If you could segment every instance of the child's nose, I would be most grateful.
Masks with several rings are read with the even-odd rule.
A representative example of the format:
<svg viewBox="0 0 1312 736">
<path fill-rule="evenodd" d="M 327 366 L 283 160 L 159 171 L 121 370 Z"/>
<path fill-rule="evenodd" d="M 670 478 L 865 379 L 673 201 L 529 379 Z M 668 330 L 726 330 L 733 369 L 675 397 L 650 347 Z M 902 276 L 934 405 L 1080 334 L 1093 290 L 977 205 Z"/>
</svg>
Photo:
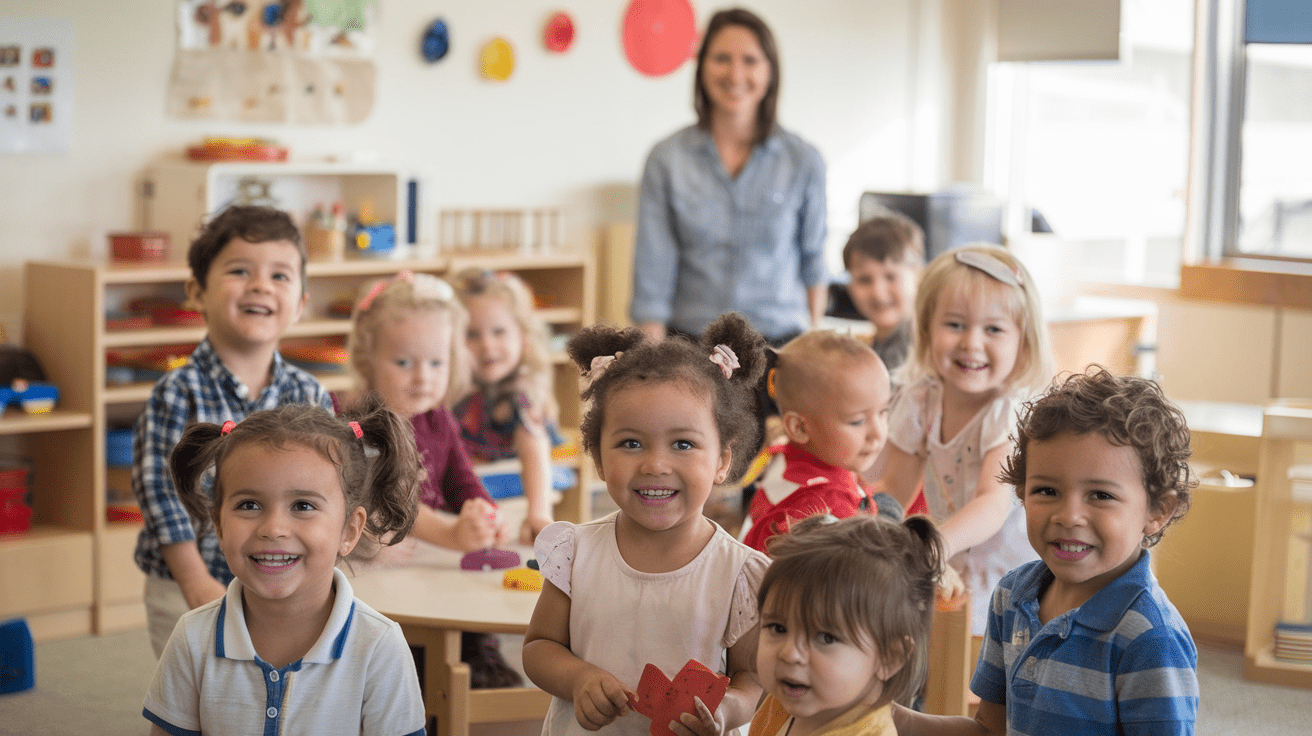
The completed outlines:
<svg viewBox="0 0 1312 736">
<path fill-rule="evenodd" d="M 1083 522 L 1085 513 L 1083 503 L 1077 499 L 1067 498 L 1061 502 L 1054 517 L 1055 521 L 1062 526 L 1071 527 L 1080 525 Z"/>
<path fill-rule="evenodd" d="M 287 521 L 285 515 L 276 511 L 270 511 L 263 514 L 258 529 L 259 537 L 266 539 L 274 539 L 286 536 L 287 532 Z"/>
<path fill-rule="evenodd" d="M 642 473 L 649 475 L 660 475 L 668 472 L 669 466 L 668 458 L 665 453 L 657 449 L 651 449 L 644 454 L 641 466 Z"/>
<path fill-rule="evenodd" d="M 799 663 L 805 660 L 805 648 L 797 635 L 789 634 L 784 640 L 779 650 L 779 656 L 781 660 L 790 663 Z"/>
</svg>

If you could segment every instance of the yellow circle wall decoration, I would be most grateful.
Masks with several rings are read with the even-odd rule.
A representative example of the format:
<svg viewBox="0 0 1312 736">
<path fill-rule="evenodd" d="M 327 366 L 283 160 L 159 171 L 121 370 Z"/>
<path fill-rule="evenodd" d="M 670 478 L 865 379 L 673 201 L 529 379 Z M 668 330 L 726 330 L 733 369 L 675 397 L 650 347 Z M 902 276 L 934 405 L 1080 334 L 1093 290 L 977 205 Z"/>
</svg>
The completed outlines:
<svg viewBox="0 0 1312 736">
<path fill-rule="evenodd" d="M 488 79 L 503 81 L 510 77 L 514 68 L 514 55 L 513 48 L 509 42 L 503 38 L 498 37 L 491 40 L 484 45 L 480 54 L 480 66 L 482 75 Z"/>
</svg>

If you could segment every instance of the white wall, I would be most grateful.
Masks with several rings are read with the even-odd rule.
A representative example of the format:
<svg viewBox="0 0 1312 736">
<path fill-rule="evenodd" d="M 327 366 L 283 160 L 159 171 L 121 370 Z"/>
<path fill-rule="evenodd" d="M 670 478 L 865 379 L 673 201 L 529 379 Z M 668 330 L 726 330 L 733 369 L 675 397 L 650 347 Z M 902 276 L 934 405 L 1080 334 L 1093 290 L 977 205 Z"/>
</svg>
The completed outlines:
<svg viewBox="0 0 1312 736">
<path fill-rule="evenodd" d="M 211 135 L 266 136 L 285 142 L 298 157 L 365 151 L 406 168 L 421 181 L 421 223 L 429 223 L 440 206 L 566 205 L 577 228 L 633 217 L 636 181 L 648 148 L 657 140 L 691 120 L 692 63 L 665 78 L 644 78 L 622 56 L 619 35 L 626 0 L 447 0 L 381 0 L 375 108 L 365 122 L 355 126 L 317 127 L 184 121 L 164 117 L 164 94 L 175 46 L 174 5 L 167 0 L 4 0 L 0 15 L 72 18 L 76 37 L 75 123 L 71 149 L 59 154 L 0 154 L 0 321 L 15 335 L 21 320 L 21 263 L 30 258 L 63 258 L 104 253 L 106 232 L 138 226 L 133 184 L 147 162 Z M 830 247 L 837 251 L 855 224 L 858 195 L 866 189 L 933 188 L 943 184 L 942 120 L 924 105 L 942 95 L 931 87 L 937 70 L 939 0 L 754 0 L 750 4 L 777 33 L 783 64 L 780 121 L 818 146 L 829 165 Z M 493 35 L 505 35 L 517 50 L 517 70 L 507 83 L 486 82 L 476 75 L 476 50 Z M 575 17 L 576 45 L 563 57 L 547 53 L 540 44 L 540 29 L 548 14 L 562 7 Z M 439 14 L 452 30 L 452 52 L 438 65 L 425 65 L 418 53 L 419 34 Z M 720 5 L 695 3 L 700 26 Z"/>
</svg>

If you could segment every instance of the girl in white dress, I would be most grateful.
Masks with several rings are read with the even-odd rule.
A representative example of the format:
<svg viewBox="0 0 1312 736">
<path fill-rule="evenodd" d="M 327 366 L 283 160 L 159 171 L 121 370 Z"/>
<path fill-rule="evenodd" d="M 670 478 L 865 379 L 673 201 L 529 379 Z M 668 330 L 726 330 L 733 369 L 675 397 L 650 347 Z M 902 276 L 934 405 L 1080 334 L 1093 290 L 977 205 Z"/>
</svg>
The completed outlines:
<svg viewBox="0 0 1312 736">
<path fill-rule="evenodd" d="M 741 543 L 701 513 L 714 485 L 739 477 L 759 448 L 762 427 L 753 391 L 764 370 L 764 340 L 739 314 L 728 314 L 711 323 L 700 344 L 681 338 L 649 341 L 638 328 L 589 327 L 570 340 L 569 353 L 589 383 L 582 396 L 591 402 L 582 426 L 583 442 L 619 511 L 585 524 L 553 523 L 537 537 L 535 550 L 545 581 L 525 639 L 523 662 L 529 679 L 554 696 L 542 732 L 550 736 L 600 730 L 610 734 L 645 736 L 653 724 L 630 705 L 644 668 L 650 662 L 672 680 L 690 658 L 732 679 L 726 695 L 713 713 L 702 704 L 669 724 L 675 736 L 716 736 L 749 722 L 761 692 L 753 676 L 758 628 L 756 590 L 769 560 Z"/>
<path fill-rule="evenodd" d="M 927 267 L 917 291 L 913 353 L 900 371 L 900 390 L 892 403 L 883 490 L 909 508 L 922 481 L 925 501 L 945 540 L 949 563 L 970 595 L 973 635 L 982 637 L 990 594 L 1001 577 L 1012 568 L 1036 558 L 1025 533 L 1023 510 L 1011 490 L 999 480 L 1022 401 L 1048 383 L 1052 376 L 1052 359 L 1035 284 L 1023 265 L 1003 247 L 982 244 L 962 247 L 941 254 Z M 944 587 L 953 589 L 950 572 Z"/>
</svg>

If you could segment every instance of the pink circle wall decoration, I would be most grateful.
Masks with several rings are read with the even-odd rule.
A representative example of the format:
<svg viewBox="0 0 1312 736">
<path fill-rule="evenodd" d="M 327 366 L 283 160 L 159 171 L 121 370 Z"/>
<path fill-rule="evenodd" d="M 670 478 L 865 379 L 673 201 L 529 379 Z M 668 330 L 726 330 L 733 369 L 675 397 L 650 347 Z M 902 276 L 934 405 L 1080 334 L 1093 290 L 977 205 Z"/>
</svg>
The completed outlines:
<svg viewBox="0 0 1312 736">
<path fill-rule="evenodd" d="M 574 40 L 575 30 L 573 22 L 570 16 L 563 12 L 556 12 L 548 19 L 543 35 L 544 46 L 550 51 L 556 53 L 563 53 L 568 50 Z"/>
<path fill-rule="evenodd" d="M 625 53 L 631 65 L 640 72 L 649 76 L 661 76 L 671 73 L 694 55 L 697 32 L 693 10 L 688 0 L 632 0 L 626 13 L 622 33 Z"/>
</svg>

